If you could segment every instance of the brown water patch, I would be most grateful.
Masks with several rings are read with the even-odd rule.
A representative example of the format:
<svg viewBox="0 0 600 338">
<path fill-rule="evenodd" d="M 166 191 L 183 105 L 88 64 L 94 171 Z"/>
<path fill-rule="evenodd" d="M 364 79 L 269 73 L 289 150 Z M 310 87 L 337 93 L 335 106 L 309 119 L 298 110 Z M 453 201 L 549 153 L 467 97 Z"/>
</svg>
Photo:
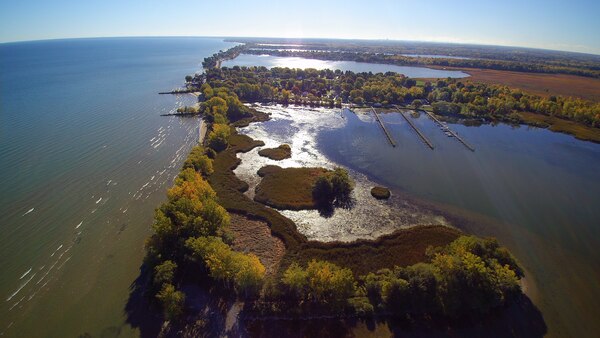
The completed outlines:
<svg viewBox="0 0 600 338">
<path fill-rule="evenodd" d="M 256 255 L 264 266 L 268 275 L 276 272 L 286 249 L 284 243 L 278 238 L 272 235 L 270 228 L 266 222 L 251 219 L 242 215 L 231 213 L 231 222 L 229 228 L 235 237 L 232 246 L 234 250 L 252 253 Z"/>
</svg>

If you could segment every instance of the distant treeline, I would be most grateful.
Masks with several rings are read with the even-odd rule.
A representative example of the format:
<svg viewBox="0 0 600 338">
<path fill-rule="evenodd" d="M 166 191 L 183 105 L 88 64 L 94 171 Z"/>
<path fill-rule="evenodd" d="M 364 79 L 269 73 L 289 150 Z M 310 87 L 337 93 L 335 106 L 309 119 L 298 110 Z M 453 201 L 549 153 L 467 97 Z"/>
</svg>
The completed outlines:
<svg viewBox="0 0 600 338">
<path fill-rule="evenodd" d="M 325 39 L 300 39 L 248 38 L 242 39 L 238 38 L 233 41 L 250 44 L 257 48 L 264 49 L 292 49 L 350 52 L 355 53 L 369 53 L 397 55 L 427 55 L 461 57 L 476 59 L 483 59 L 513 61 L 524 63 L 534 63 L 552 66 L 593 70 L 600 70 L 600 56 L 591 54 L 530 48 L 503 46 L 482 45 L 447 43 L 385 40 L 347 40 Z"/>
<path fill-rule="evenodd" d="M 465 59 L 422 57 L 405 56 L 398 54 L 348 51 L 308 50 L 279 50 L 266 48 L 262 49 L 245 49 L 242 53 L 251 54 L 266 54 L 285 57 L 300 57 L 312 59 L 343 61 L 350 61 L 397 65 L 402 66 L 425 66 L 458 67 L 488 69 L 508 71 L 561 74 L 566 74 L 597 78 L 600 78 L 600 63 L 559 61 L 521 61 L 473 58 Z"/>
<path fill-rule="evenodd" d="M 557 96 L 544 97 L 525 93 L 521 90 L 499 85 L 488 85 L 480 83 L 465 83 L 455 79 L 439 80 L 427 90 L 427 98 L 432 104 L 434 112 L 443 115 L 459 115 L 469 117 L 481 117 L 514 122 L 522 122 L 519 112 L 528 112 L 557 117 L 592 127 L 600 128 L 600 103 L 585 100 L 577 98 Z"/>
</svg>

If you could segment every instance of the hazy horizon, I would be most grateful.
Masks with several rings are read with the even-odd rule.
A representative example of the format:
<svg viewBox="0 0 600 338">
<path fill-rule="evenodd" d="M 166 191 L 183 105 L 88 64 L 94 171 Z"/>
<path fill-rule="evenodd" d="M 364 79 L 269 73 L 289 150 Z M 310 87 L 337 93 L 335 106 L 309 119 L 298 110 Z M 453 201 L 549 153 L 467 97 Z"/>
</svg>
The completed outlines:
<svg viewBox="0 0 600 338">
<path fill-rule="evenodd" d="M 594 18 L 600 11 L 600 3 L 586 0 L 577 0 L 565 3 L 534 0 L 524 4 L 515 0 L 498 3 L 485 3 L 469 0 L 458 3 L 433 0 L 426 3 L 415 3 L 404 1 L 374 0 L 367 6 L 358 1 L 336 1 L 323 3 L 312 0 L 303 2 L 302 6 L 264 1 L 245 2 L 223 1 L 219 3 L 204 3 L 188 0 L 165 3 L 157 1 L 131 1 L 126 3 L 113 0 L 83 3 L 70 0 L 61 0 L 51 3 L 35 0 L 3 4 L 0 13 L 0 43 L 71 38 L 188 36 L 195 37 L 261 37 L 384 40 L 450 43 L 507 46 L 577 52 L 600 55 L 600 22 Z"/>
<path fill-rule="evenodd" d="M 122 36 L 96 36 L 76 37 L 54 38 L 10 41 L 0 42 L 0 44 L 6 44 L 49 41 L 72 40 L 99 39 L 116 39 L 139 38 L 217 38 L 234 41 L 237 39 L 265 39 L 297 41 L 323 40 L 340 41 L 382 41 L 404 43 L 447 44 L 461 46 L 486 46 L 543 50 L 558 52 L 562 52 L 578 54 L 585 54 L 589 55 L 600 56 L 600 52 L 596 53 L 544 48 L 512 45 L 491 44 L 479 43 L 468 43 L 437 41 L 415 40 L 400 39 L 354 38 L 311 37 L 293 37 L 271 36 L 233 36 L 185 35 L 165 35 L 161 36 L 151 35 L 124 35 Z"/>
</svg>

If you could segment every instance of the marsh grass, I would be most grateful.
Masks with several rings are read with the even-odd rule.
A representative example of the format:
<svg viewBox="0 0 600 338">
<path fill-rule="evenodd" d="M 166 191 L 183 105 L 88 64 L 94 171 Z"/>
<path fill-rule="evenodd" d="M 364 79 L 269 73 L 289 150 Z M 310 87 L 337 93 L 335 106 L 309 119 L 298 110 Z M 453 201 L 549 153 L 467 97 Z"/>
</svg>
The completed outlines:
<svg viewBox="0 0 600 338">
<path fill-rule="evenodd" d="M 257 153 L 261 156 L 269 158 L 269 159 L 278 161 L 292 157 L 291 156 L 291 149 L 289 145 L 287 144 L 283 144 L 276 148 L 270 148 L 262 149 Z"/>
</svg>

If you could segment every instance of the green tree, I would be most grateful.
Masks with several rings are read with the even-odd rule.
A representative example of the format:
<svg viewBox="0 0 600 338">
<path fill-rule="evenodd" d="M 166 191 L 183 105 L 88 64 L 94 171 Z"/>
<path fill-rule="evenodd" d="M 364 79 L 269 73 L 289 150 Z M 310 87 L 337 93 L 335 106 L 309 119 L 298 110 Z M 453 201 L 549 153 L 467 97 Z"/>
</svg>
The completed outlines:
<svg viewBox="0 0 600 338">
<path fill-rule="evenodd" d="M 336 306 L 346 303 L 349 298 L 353 297 L 356 291 L 356 282 L 352 273 L 349 269 L 343 268 L 329 262 L 312 260 L 305 269 L 300 268 L 297 264 L 293 264 L 284 272 L 283 283 L 292 293 L 303 299 L 313 301 L 320 304 L 327 304 L 332 306 Z"/>
<path fill-rule="evenodd" d="M 213 89 L 212 88 L 208 83 L 203 83 L 205 84 L 202 84 L 201 88 L 200 88 L 205 100 L 211 99 L 213 97 L 214 93 Z"/>
<path fill-rule="evenodd" d="M 226 100 L 220 97 L 213 97 L 204 102 L 205 112 L 206 114 L 213 115 L 220 114 L 224 116 L 227 114 L 228 106 Z"/>
<path fill-rule="evenodd" d="M 160 302 L 163 308 L 164 313 L 165 317 L 169 320 L 174 320 L 180 317 L 183 312 L 183 307 L 185 299 L 185 295 L 181 291 L 177 291 L 175 287 L 171 284 L 164 284 L 162 288 L 156 297 Z"/>
<path fill-rule="evenodd" d="M 209 147 L 218 152 L 223 150 L 227 148 L 228 144 L 228 139 L 231 133 L 230 127 L 225 124 L 213 124 L 213 130 L 209 133 L 208 138 L 208 143 Z"/>
<path fill-rule="evenodd" d="M 338 167 L 337 167 L 332 171 L 328 172 L 320 176 L 315 182 L 313 189 L 313 197 L 316 202 L 322 206 L 330 205 L 336 202 L 342 204 L 348 202 L 352 191 L 354 187 L 354 183 L 346 170 Z"/>
<path fill-rule="evenodd" d="M 184 163 L 183 168 L 193 168 L 204 176 L 207 176 L 213 173 L 213 169 L 212 160 L 205 153 L 205 148 L 201 146 L 195 146 L 191 151 L 188 157 Z"/>
<path fill-rule="evenodd" d="M 177 264 L 170 260 L 165 260 L 162 264 L 158 265 L 154 268 L 154 276 L 153 280 L 155 285 L 160 286 L 164 284 L 172 283 L 173 281 L 175 272 L 177 268 Z"/>
<path fill-rule="evenodd" d="M 238 294 L 244 294 L 247 296 L 256 295 L 261 288 L 265 273 L 265 268 L 255 255 L 251 254 L 245 254 L 234 251 L 218 237 L 203 237 L 191 238 L 186 241 L 186 246 L 192 253 L 192 257 L 198 261 L 202 262 L 207 268 L 211 277 L 222 282 L 228 287 L 233 287 Z"/>
<path fill-rule="evenodd" d="M 287 287 L 289 294 L 295 297 L 300 299 L 305 297 L 307 293 L 308 281 L 308 276 L 306 271 L 295 262 L 294 261 L 286 270 L 283 275 L 282 279 L 282 283 Z"/>
</svg>

